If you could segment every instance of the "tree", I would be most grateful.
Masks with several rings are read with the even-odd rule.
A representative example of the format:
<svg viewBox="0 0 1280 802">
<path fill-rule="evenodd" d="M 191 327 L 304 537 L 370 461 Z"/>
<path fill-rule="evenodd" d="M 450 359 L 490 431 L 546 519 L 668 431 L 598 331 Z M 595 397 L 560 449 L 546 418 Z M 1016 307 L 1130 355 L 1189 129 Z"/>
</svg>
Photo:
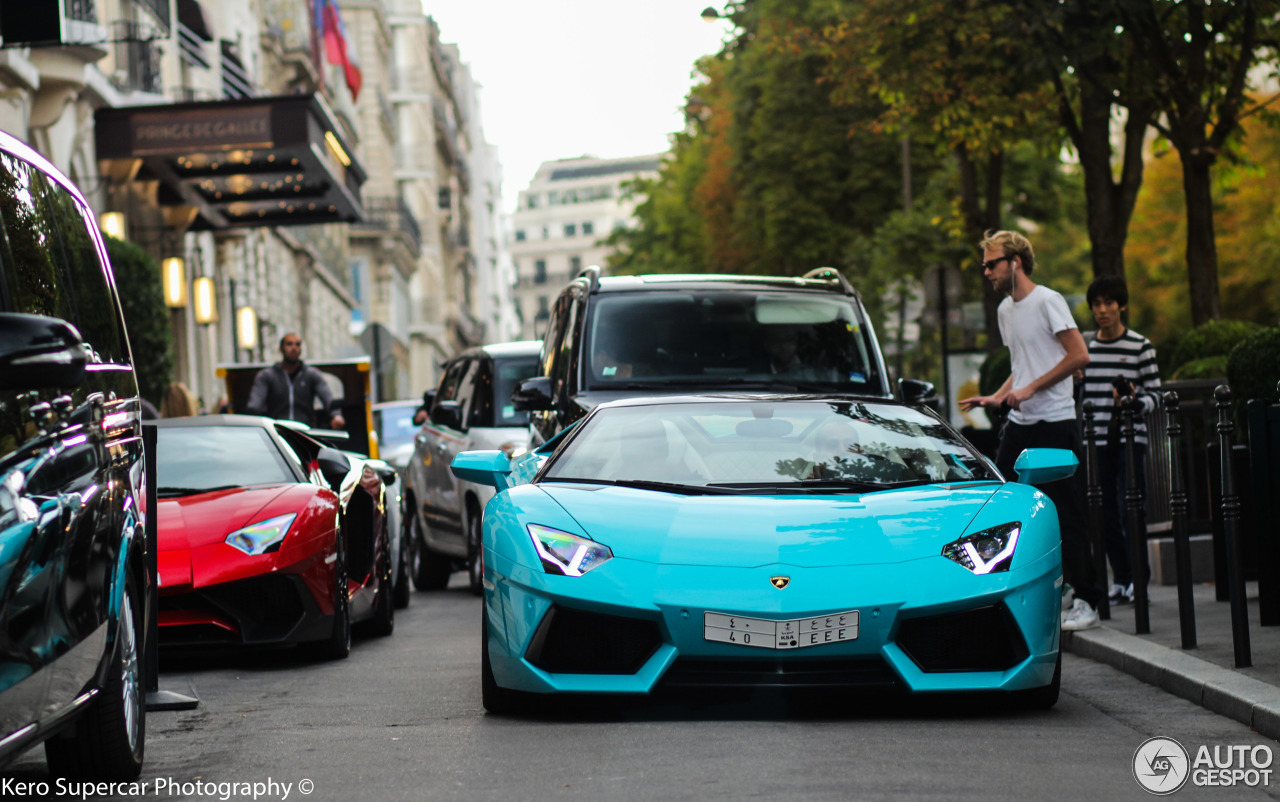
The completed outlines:
<svg viewBox="0 0 1280 802">
<path fill-rule="evenodd" d="M 1078 157 L 1083 178 L 1089 239 L 1094 276 L 1125 276 L 1124 249 L 1130 223 L 1143 178 L 1145 137 L 1158 105 L 1152 92 L 1149 66 L 1133 53 L 1135 42 L 1123 32 L 1121 11 L 1116 3 L 1108 0 L 1064 0 L 1047 6 L 1034 0 L 1010 0 L 1010 6 L 1020 11 L 1014 19 L 1036 46 L 1030 50 L 1031 64 L 1052 85 L 1056 96 L 1060 122 Z M 1123 137 L 1118 160 L 1112 150 L 1113 126 L 1121 106 L 1128 111 L 1123 118 Z"/>
<path fill-rule="evenodd" d="M 1243 118 L 1257 110 L 1248 103 L 1250 70 L 1264 57 L 1274 56 L 1276 45 L 1274 35 L 1280 23 L 1280 3 L 1275 0 L 1235 0 L 1231 2 L 1209 2 L 1205 0 L 1125 0 L 1118 4 L 1127 34 L 1134 39 L 1134 53 L 1145 61 L 1155 78 L 1151 83 L 1161 114 L 1155 125 L 1180 155 L 1186 218 L 1186 264 L 1192 321 L 1196 326 L 1222 315 L 1214 221 L 1212 167 L 1229 146 Z"/>
</svg>

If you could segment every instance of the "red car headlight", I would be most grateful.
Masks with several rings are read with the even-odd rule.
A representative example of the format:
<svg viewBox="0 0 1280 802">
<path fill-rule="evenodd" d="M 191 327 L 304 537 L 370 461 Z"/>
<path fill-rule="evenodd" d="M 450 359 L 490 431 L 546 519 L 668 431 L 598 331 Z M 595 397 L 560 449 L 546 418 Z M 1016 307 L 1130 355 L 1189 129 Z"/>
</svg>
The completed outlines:
<svg viewBox="0 0 1280 802">
<path fill-rule="evenodd" d="M 283 540 L 296 517 L 296 513 L 286 514 L 255 523 L 235 531 L 227 535 L 225 542 L 249 555 L 260 555 L 276 549 Z"/>
</svg>

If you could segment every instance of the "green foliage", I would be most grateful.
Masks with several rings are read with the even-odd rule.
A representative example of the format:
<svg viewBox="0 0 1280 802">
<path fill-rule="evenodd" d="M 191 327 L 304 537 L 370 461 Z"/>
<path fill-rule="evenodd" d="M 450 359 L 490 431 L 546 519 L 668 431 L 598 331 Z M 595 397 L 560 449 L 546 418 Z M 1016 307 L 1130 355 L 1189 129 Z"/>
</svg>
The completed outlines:
<svg viewBox="0 0 1280 802">
<path fill-rule="evenodd" d="M 1277 400 L 1277 384 L 1280 380 L 1280 328 L 1272 327 L 1263 330 L 1237 343 L 1228 355 L 1225 374 L 1236 401 L 1246 401 L 1252 399 Z"/>
<path fill-rule="evenodd" d="M 174 361 L 169 313 L 164 303 L 163 287 L 159 265 L 152 256 L 136 244 L 104 235 L 123 311 L 140 393 L 143 397 L 159 405 L 164 389 L 172 379 Z"/>
<path fill-rule="evenodd" d="M 991 395 L 998 391 L 1005 381 L 1011 374 L 1011 356 L 1008 348 L 999 348 L 988 355 L 980 367 L 979 378 L 979 390 L 981 395 Z"/>
<path fill-rule="evenodd" d="M 1226 377 L 1228 367 L 1228 357 L 1224 355 L 1216 355 L 1191 360 L 1184 363 L 1174 371 L 1172 378 L 1176 381 L 1184 381 L 1214 379 Z"/>
<path fill-rule="evenodd" d="M 1169 366 L 1174 376 L 1178 377 L 1180 368 L 1190 362 L 1216 356 L 1225 357 L 1236 344 L 1263 329 L 1261 325 L 1247 321 L 1233 320 L 1215 320 L 1194 328 L 1183 337 L 1177 347 Z"/>
</svg>

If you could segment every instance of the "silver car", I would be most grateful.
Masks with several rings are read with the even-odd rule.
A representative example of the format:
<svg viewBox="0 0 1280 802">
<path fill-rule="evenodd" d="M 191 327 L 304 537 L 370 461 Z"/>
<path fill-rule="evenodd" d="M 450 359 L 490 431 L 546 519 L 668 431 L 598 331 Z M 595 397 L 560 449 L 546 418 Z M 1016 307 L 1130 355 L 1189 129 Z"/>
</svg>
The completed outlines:
<svg viewBox="0 0 1280 802">
<path fill-rule="evenodd" d="M 393 598 L 396 608 L 403 609 L 409 605 L 411 594 L 410 567 L 413 557 L 413 539 L 408 536 L 408 519 L 403 514 L 403 489 L 414 448 L 414 437 L 419 427 L 414 421 L 415 414 L 423 405 L 417 400 L 397 400 L 373 404 L 374 427 L 378 437 L 380 457 L 394 469 L 401 481 L 387 485 L 387 517 L 391 540 L 393 579 Z"/>
<path fill-rule="evenodd" d="M 420 590 L 445 588 L 454 569 L 467 569 L 472 593 L 480 594 L 482 569 L 480 542 L 483 508 L 494 493 L 493 488 L 456 479 L 449 468 L 455 455 L 464 450 L 499 449 L 510 455 L 526 448 L 528 441 L 528 413 L 516 410 L 510 396 L 520 382 L 539 373 L 539 340 L 481 346 L 464 352 L 446 364 L 444 374 L 431 402 L 428 419 L 417 433 L 404 487 L 404 508 L 411 537 L 413 584 Z"/>
</svg>

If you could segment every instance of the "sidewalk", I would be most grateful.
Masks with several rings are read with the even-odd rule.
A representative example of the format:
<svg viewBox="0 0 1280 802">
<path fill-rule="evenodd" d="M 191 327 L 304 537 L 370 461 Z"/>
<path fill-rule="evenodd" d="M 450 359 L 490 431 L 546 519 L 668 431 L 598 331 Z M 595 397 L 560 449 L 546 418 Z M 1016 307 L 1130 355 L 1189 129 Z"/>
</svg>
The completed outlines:
<svg viewBox="0 0 1280 802">
<path fill-rule="evenodd" d="M 1150 585 L 1149 635 L 1135 636 L 1133 605 L 1113 606 L 1111 619 L 1095 630 L 1062 633 L 1063 650 L 1105 663 L 1220 714 L 1236 719 L 1270 738 L 1280 740 L 1280 626 L 1262 627 L 1259 622 L 1256 582 L 1246 583 L 1252 665 L 1247 668 L 1235 669 L 1229 601 L 1216 602 L 1213 584 L 1194 585 L 1197 649 L 1182 650 L 1176 586 Z"/>
</svg>

